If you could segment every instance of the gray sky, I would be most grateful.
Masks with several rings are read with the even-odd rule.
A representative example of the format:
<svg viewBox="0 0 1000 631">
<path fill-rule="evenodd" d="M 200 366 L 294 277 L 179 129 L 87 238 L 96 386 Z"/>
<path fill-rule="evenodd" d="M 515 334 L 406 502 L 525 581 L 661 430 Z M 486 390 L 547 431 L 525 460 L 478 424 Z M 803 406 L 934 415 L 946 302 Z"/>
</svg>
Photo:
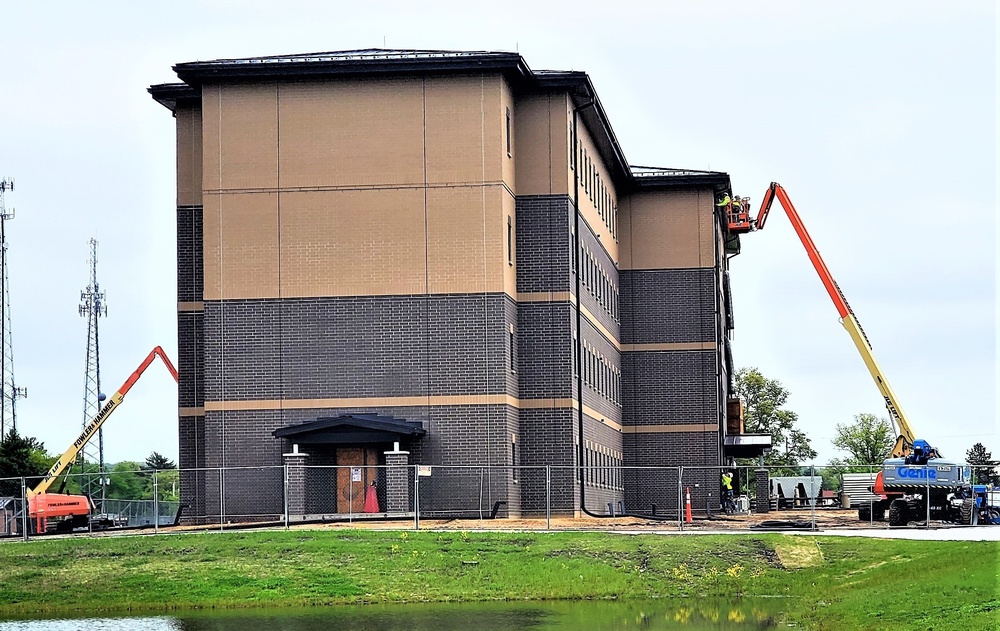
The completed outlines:
<svg viewBox="0 0 1000 631">
<path fill-rule="evenodd" d="M 77 433 L 82 419 L 86 326 L 77 313 L 80 291 L 87 283 L 87 240 L 100 240 L 99 275 L 110 312 L 101 324 L 103 390 L 113 393 L 155 344 L 176 359 L 173 118 L 145 93 L 149 84 L 175 81 L 174 62 L 375 47 L 519 51 L 532 68 L 588 71 L 631 164 L 722 170 L 731 174 L 735 190 L 757 204 L 771 180 L 783 183 L 874 345 L 877 356 L 919 435 L 957 459 L 976 441 L 1000 457 L 996 417 L 996 14 L 992 2 L 618 2 L 601 11 L 582 4 L 508 2 L 471 9 L 468 2 L 383 3 L 371 9 L 347 3 L 176 0 L 170 3 L 4 3 L 0 55 L 0 176 L 14 176 L 18 188 L 5 199 L 18 213 L 8 226 L 16 381 L 30 391 L 18 408 L 19 429 L 44 441 L 50 451 L 63 451 Z M 836 425 L 863 411 L 885 415 L 880 397 L 784 215 L 776 206 L 765 231 L 744 237 L 742 254 L 731 261 L 736 315 L 735 356 L 738 366 L 756 366 L 793 392 L 789 402 L 824 463 L 837 454 L 830 443 Z M 176 459 L 176 387 L 162 367 L 153 365 L 105 427 L 107 460 L 142 459 L 154 449 Z"/>
</svg>

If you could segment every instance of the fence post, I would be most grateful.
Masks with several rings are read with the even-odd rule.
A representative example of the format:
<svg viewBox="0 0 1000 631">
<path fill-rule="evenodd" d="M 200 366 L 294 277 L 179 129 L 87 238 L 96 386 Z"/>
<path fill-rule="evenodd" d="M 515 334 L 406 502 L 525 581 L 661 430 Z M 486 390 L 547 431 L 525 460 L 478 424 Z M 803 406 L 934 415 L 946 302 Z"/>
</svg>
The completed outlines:
<svg viewBox="0 0 1000 631">
<path fill-rule="evenodd" d="M 683 466 L 679 466 L 677 469 L 678 473 L 678 502 L 677 506 L 678 508 L 678 529 L 683 531 L 683 518 L 685 502 L 683 492 Z"/>
<path fill-rule="evenodd" d="M 925 502 L 926 500 L 926 517 L 925 528 L 930 529 L 930 508 L 931 500 L 929 479 L 930 481 L 930 465 L 924 465 L 925 472 L 926 488 Z"/>
<path fill-rule="evenodd" d="M 153 510 L 154 534 L 158 534 L 159 512 L 159 506 L 158 502 L 159 488 L 158 472 L 155 468 L 152 473 L 153 477 Z"/>
<path fill-rule="evenodd" d="M 27 496 L 26 480 L 23 476 L 21 479 L 21 488 L 22 510 L 21 509 L 22 532 L 23 540 L 28 542 L 28 518 L 29 508 Z"/>
<path fill-rule="evenodd" d="M 284 527 L 287 531 L 289 528 L 289 467 L 287 461 L 283 466 L 283 511 Z"/>
<path fill-rule="evenodd" d="M 807 500 L 810 502 L 811 510 L 811 530 L 817 530 L 816 515 L 816 503 L 819 498 L 811 497 Z M 810 470 L 809 495 L 812 496 L 817 492 L 814 482 L 815 474 L 815 466 L 810 464 Z M 822 483 L 820 483 L 820 488 L 822 487 Z"/>
<path fill-rule="evenodd" d="M 546 465 L 546 530 L 551 530 L 551 465 Z"/>
<path fill-rule="evenodd" d="M 479 508 L 479 518 L 482 522 L 483 518 L 483 507 L 484 495 L 485 473 L 485 468 L 481 467 L 480 470 L 479 496 L 479 500 L 478 504 Z"/>
<path fill-rule="evenodd" d="M 219 500 L 220 522 L 220 531 L 224 530 L 224 514 L 225 510 L 224 507 L 224 470 L 221 466 L 219 469 Z"/>
<path fill-rule="evenodd" d="M 419 480 L 420 476 L 419 473 L 419 465 L 414 465 L 414 499 L 413 503 L 414 507 L 414 530 L 419 530 Z"/>
</svg>

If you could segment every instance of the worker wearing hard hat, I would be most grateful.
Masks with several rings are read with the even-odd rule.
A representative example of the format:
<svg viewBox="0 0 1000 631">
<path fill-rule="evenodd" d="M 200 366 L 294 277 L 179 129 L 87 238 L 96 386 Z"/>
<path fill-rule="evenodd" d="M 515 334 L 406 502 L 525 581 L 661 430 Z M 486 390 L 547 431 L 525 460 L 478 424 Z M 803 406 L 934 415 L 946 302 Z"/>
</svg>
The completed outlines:
<svg viewBox="0 0 1000 631">
<path fill-rule="evenodd" d="M 718 207 L 729 207 L 732 202 L 730 197 L 728 193 L 723 193 L 721 200 L 715 205 Z"/>
</svg>

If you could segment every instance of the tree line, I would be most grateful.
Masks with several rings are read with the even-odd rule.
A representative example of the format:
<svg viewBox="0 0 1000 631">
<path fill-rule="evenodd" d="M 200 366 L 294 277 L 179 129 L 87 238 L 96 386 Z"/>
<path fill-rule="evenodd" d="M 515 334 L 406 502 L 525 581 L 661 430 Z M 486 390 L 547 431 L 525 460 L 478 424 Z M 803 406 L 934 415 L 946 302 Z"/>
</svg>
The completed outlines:
<svg viewBox="0 0 1000 631">
<path fill-rule="evenodd" d="M 735 392 L 744 402 L 745 432 L 772 435 L 772 450 L 763 456 L 763 465 L 780 468 L 771 475 L 799 475 L 805 473 L 803 465 L 815 459 L 817 455 L 808 436 L 797 427 L 798 415 L 784 407 L 790 393 L 778 380 L 767 378 L 755 367 L 739 369 L 734 377 Z M 890 454 L 896 440 L 896 434 L 889 420 L 871 413 L 861 413 L 853 416 L 853 422 L 836 424 L 832 445 L 846 455 L 832 460 L 818 472 L 824 477 L 824 488 L 834 489 L 838 487 L 841 473 L 872 472 L 872 465 L 880 465 Z M 982 443 L 977 442 L 965 452 L 965 462 L 972 466 L 977 483 L 1000 485 L 1000 476 L 997 472 L 997 462 Z M 749 466 L 760 464 L 760 459 L 742 459 L 739 464 Z"/>
<path fill-rule="evenodd" d="M 103 476 L 104 496 L 110 499 L 137 500 L 153 500 L 155 486 L 160 501 L 174 501 L 178 499 L 179 473 L 175 462 L 154 450 L 143 462 L 123 461 L 107 466 Z M 22 436 L 13 427 L 0 441 L 0 497 L 19 497 L 21 493 L 21 477 L 25 478 L 29 490 L 48 472 L 59 456 L 48 453 L 43 443 L 32 437 Z M 97 463 L 77 462 L 62 476 L 52 490 L 72 494 L 79 494 L 81 490 L 80 479 L 86 476 L 102 476 Z M 157 480 L 154 486 L 153 471 L 157 472 Z"/>
</svg>

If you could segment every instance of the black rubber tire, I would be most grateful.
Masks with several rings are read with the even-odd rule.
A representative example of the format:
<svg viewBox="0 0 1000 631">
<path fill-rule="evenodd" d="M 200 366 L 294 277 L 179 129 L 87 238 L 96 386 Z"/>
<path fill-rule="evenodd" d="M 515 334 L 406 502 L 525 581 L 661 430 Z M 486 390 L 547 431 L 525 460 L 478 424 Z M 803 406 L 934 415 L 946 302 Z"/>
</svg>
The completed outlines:
<svg viewBox="0 0 1000 631">
<path fill-rule="evenodd" d="M 884 508 L 873 508 L 873 521 L 885 521 L 886 517 L 886 512 Z"/>
<path fill-rule="evenodd" d="M 968 498 L 963 500 L 960 510 L 961 523 L 965 525 L 978 525 L 978 512 L 975 506 L 975 500 L 971 498 Z"/>
<path fill-rule="evenodd" d="M 889 526 L 905 526 L 908 524 L 909 520 L 908 508 L 906 500 L 900 499 L 896 499 L 891 502 L 888 512 Z"/>
<path fill-rule="evenodd" d="M 858 517 L 859 521 L 864 522 L 868 522 L 872 521 L 873 514 L 871 504 L 864 504 L 858 507 Z"/>
</svg>

